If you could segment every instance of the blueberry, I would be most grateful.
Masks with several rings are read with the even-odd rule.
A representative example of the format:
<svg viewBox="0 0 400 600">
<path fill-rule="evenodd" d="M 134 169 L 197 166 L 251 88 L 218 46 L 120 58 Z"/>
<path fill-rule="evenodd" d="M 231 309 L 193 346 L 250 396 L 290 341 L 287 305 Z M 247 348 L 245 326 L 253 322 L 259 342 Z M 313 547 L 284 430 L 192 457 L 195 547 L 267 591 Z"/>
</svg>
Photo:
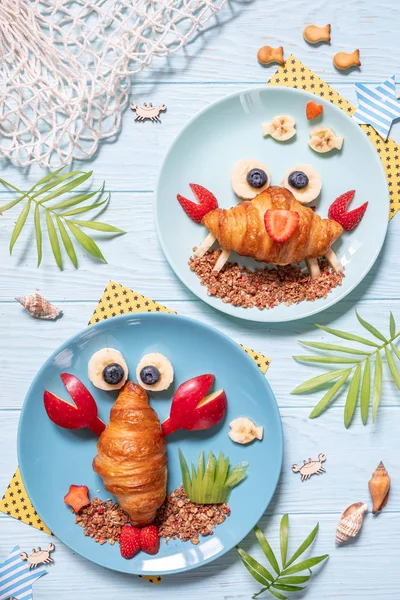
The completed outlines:
<svg viewBox="0 0 400 600">
<path fill-rule="evenodd" d="M 268 177 L 265 171 L 259 168 L 255 168 L 250 170 L 247 175 L 247 181 L 250 186 L 254 188 L 260 188 L 264 186 L 268 181 Z"/>
<path fill-rule="evenodd" d="M 303 172 L 301 171 L 295 171 L 289 174 L 288 180 L 289 184 L 296 189 L 304 189 L 309 183 L 309 179 L 307 175 Z"/>
<path fill-rule="evenodd" d="M 150 365 L 142 368 L 140 372 L 140 378 L 143 383 L 147 385 L 153 385 L 157 383 L 159 381 L 160 377 L 160 373 L 158 369 L 154 366 Z"/>
<path fill-rule="evenodd" d="M 111 363 L 105 367 L 103 371 L 103 378 L 105 382 L 112 385 L 120 383 L 125 375 L 124 370 L 122 366 L 116 363 Z"/>
</svg>

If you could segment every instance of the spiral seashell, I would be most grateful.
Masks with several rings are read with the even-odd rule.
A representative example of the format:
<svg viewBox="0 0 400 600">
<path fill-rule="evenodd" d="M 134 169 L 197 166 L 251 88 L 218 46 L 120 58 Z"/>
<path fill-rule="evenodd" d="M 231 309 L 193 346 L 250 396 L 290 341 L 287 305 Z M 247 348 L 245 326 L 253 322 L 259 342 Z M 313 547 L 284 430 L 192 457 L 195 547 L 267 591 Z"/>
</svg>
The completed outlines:
<svg viewBox="0 0 400 600">
<path fill-rule="evenodd" d="M 56 307 L 49 302 L 37 293 L 32 294 L 27 296 L 19 297 L 15 298 L 29 313 L 32 317 L 40 319 L 54 320 L 62 315 L 62 310 Z"/>
<path fill-rule="evenodd" d="M 382 461 L 381 461 L 372 475 L 372 477 L 368 483 L 370 493 L 373 503 L 372 513 L 374 514 L 382 509 L 386 504 L 388 499 L 391 481 L 387 471 Z"/>
<path fill-rule="evenodd" d="M 341 515 L 336 531 L 336 544 L 340 544 L 346 541 L 350 538 L 356 537 L 361 529 L 365 512 L 367 512 L 368 508 L 366 504 L 362 502 L 355 502 L 346 508 Z"/>
</svg>

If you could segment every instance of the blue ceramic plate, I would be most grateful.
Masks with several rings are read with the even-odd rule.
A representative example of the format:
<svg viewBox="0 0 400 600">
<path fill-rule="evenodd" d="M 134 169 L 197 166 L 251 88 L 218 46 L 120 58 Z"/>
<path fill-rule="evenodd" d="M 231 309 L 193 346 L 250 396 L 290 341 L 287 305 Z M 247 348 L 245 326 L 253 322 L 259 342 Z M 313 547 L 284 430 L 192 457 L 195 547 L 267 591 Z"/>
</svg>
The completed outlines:
<svg viewBox="0 0 400 600">
<path fill-rule="evenodd" d="M 302 318 L 321 311 L 345 297 L 366 275 L 374 263 L 381 249 L 387 229 L 389 204 L 387 183 L 379 157 L 374 147 L 357 123 L 336 106 L 318 97 L 324 108 L 323 118 L 310 123 L 305 116 L 306 102 L 316 97 L 303 91 L 280 87 L 264 87 L 234 94 L 210 105 L 191 120 L 171 146 L 160 170 L 155 199 L 155 218 L 160 241 L 167 259 L 177 275 L 194 294 L 215 308 L 233 316 L 260 322 L 279 322 Z M 344 233 L 333 247 L 345 268 L 345 277 L 341 286 L 334 289 L 325 299 L 288 306 L 280 305 L 270 310 L 246 309 L 223 303 L 220 299 L 209 296 L 197 277 L 189 268 L 187 263 L 193 248 L 201 242 L 207 233 L 205 228 L 192 222 L 183 211 L 176 199 L 177 193 L 193 198 L 189 183 L 197 183 L 206 187 L 216 195 L 220 207 L 229 208 L 237 204 L 238 200 L 231 189 L 230 176 L 233 165 L 240 159 L 256 158 L 269 166 L 272 185 L 279 185 L 284 174 L 297 164 L 310 164 L 320 173 L 322 180 L 322 192 L 315 204 L 319 215 L 327 216 L 328 208 L 334 199 L 348 190 L 355 189 L 356 195 L 350 208 L 358 206 L 368 200 L 369 206 L 361 223 L 352 233 Z M 319 155 L 308 146 L 310 128 L 322 123 L 334 129 L 336 134 L 344 137 L 343 150 Z M 287 114 L 296 119 L 297 135 L 288 142 L 280 143 L 269 137 L 262 138 L 261 124 L 280 114 Z M 251 267 L 263 265 L 251 259 L 241 259 L 233 253 L 231 259 Z"/>
<path fill-rule="evenodd" d="M 22 411 L 18 434 L 18 453 L 23 481 L 32 502 L 40 516 L 59 539 L 73 550 L 93 562 L 112 569 L 128 573 L 153 575 L 185 571 L 212 561 L 234 547 L 259 520 L 269 504 L 279 479 L 283 449 L 281 422 L 274 395 L 263 374 L 240 346 L 218 331 L 189 318 L 166 314 L 144 314 L 118 317 L 97 324 L 79 333 L 59 348 L 46 362 L 37 375 L 27 395 Z M 91 464 L 96 452 L 96 437 L 87 430 L 72 431 L 57 427 L 48 419 L 43 404 L 43 393 L 46 388 L 65 399 L 70 399 L 58 375 L 63 372 L 73 373 L 87 386 L 98 404 L 100 417 L 106 422 L 117 393 L 98 390 L 88 381 L 87 368 L 89 359 L 94 352 L 107 346 L 121 350 L 129 367 L 131 379 L 135 379 L 136 366 L 143 354 L 160 351 L 170 359 L 175 370 L 175 382 L 167 392 L 150 394 L 151 404 L 163 421 L 168 415 L 173 393 L 177 386 L 190 378 L 203 373 L 212 373 L 216 376 L 215 389 L 225 388 L 228 400 L 227 414 L 222 424 L 205 432 L 178 432 L 168 438 L 168 493 L 182 484 L 177 448 L 181 447 L 188 460 L 196 461 L 201 450 L 217 453 L 221 450 L 229 457 L 232 466 L 246 459 L 250 464 L 247 478 L 233 491 L 229 503 L 233 514 L 217 528 L 213 536 L 202 538 L 198 546 L 171 540 L 168 545 L 162 542 L 159 554 L 153 557 L 140 552 L 133 560 L 125 560 L 120 555 L 119 546 L 101 545 L 84 536 L 83 529 L 74 523 L 74 516 L 62 500 L 72 483 L 88 485 L 91 494 L 106 499 L 111 495 L 104 490 L 100 477 L 93 472 Z M 238 416 L 247 416 L 264 427 L 264 439 L 245 446 L 233 443 L 228 436 L 229 422 Z"/>
</svg>

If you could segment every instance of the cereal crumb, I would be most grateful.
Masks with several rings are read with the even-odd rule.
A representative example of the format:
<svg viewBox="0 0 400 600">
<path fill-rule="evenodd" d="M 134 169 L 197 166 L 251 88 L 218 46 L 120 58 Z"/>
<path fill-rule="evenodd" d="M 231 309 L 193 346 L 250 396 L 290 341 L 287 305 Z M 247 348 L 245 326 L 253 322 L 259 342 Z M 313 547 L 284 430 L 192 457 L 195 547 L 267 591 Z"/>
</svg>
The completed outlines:
<svg viewBox="0 0 400 600">
<path fill-rule="evenodd" d="M 78 524 L 84 529 L 84 535 L 92 538 L 102 545 L 107 541 L 113 546 L 119 539 L 122 526 L 129 522 L 129 516 L 121 509 L 117 503 L 113 503 L 112 500 L 103 501 L 95 496 L 89 505 L 83 508 L 77 515 L 75 521 Z"/>
<path fill-rule="evenodd" d="M 195 545 L 200 544 L 199 535 L 206 536 L 213 535 L 213 528 L 225 521 L 230 514 L 230 510 L 227 504 L 219 504 L 205 505 L 195 504 L 190 501 L 186 495 L 182 486 L 181 486 L 168 495 L 163 505 L 158 511 L 156 521 L 159 527 L 159 536 L 165 538 L 167 543 L 171 539 L 179 539 L 183 541 L 190 541 Z"/>
<path fill-rule="evenodd" d="M 260 310 L 272 308 L 280 304 L 290 305 L 299 303 L 306 300 L 312 302 L 319 298 L 326 298 L 333 289 L 342 284 L 344 273 L 335 273 L 324 259 L 319 260 L 321 275 L 317 278 L 313 279 L 297 265 L 292 265 L 260 268 L 253 271 L 245 267 L 241 267 L 236 263 L 227 263 L 220 273 L 214 273 L 213 268 L 220 254 L 220 249 L 206 253 L 202 258 L 191 257 L 188 264 L 200 280 L 202 286 L 206 286 L 208 295 L 221 298 L 223 302 L 246 308 L 256 307 Z"/>
</svg>

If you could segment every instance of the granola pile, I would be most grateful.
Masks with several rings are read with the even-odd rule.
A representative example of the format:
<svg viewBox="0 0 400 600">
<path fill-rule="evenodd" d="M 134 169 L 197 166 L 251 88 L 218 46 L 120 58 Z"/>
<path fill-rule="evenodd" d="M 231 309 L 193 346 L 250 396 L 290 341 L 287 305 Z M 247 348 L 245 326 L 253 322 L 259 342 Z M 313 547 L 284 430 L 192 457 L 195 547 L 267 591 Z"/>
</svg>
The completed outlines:
<svg viewBox="0 0 400 600">
<path fill-rule="evenodd" d="M 129 517 L 119 506 L 111 500 L 104 501 L 96 497 L 94 497 L 91 503 L 80 511 L 76 517 L 75 522 L 81 526 L 84 530 L 84 535 L 89 536 L 101 544 L 108 542 L 113 546 L 119 539 L 122 526 L 129 522 Z"/>
<path fill-rule="evenodd" d="M 187 497 L 182 486 L 181 486 L 168 495 L 163 505 L 159 510 L 157 516 L 157 523 L 159 527 L 159 536 L 165 538 L 167 543 L 170 539 L 179 539 L 183 541 L 191 541 L 192 544 L 199 545 L 199 535 L 206 536 L 213 534 L 213 529 L 218 525 L 224 522 L 231 512 L 229 507 L 226 503 L 222 504 L 200 505 L 192 503 Z"/>
<path fill-rule="evenodd" d="M 319 298 L 326 298 L 333 288 L 341 285 L 344 273 L 336 273 L 330 268 L 325 260 L 319 260 L 321 275 L 312 280 L 307 272 L 303 272 L 299 266 L 279 266 L 275 268 L 266 267 L 252 271 L 246 267 L 241 267 L 236 263 L 227 263 L 220 273 L 213 274 L 213 268 L 221 251 L 216 250 L 207 253 L 201 258 L 192 257 L 189 262 L 190 269 L 197 275 L 203 285 L 207 287 L 208 294 L 222 299 L 222 302 L 245 308 L 257 307 L 261 310 L 272 308 L 280 304 L 290 305 L 304 301 L 314 301 Z"/>
</svg>

